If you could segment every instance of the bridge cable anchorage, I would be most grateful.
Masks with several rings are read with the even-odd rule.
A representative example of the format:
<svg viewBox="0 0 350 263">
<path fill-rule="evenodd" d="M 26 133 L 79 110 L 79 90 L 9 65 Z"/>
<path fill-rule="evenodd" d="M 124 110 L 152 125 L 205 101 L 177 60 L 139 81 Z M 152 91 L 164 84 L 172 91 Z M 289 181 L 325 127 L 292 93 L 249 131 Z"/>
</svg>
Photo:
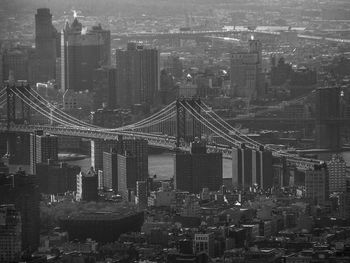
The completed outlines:
<svg viewBox="0 0 350 263">
<path fill-rule="evenodd" d="M 258 146 L 264 146 L 264 145 L 256 141 L 255 141 L 242 133 L 237 129 L 233 127 L 228 123 L 224 120 L 212 110 L 204 103 L 203 102 L 204 107 L 205 105 L 207 109 L 204 108 L 200 105 L 198 105 L 203 111 L 217 123 L 220 125 L 229 132 L 235 131 L 234 132 L 236 133 L 232 135 L 234 135 L 240 139 L 241 140 L 249 144 L 253 145 L 253 147 L 258 148 L 260 147 Z M 214 117 L 209 113 L 211 113 L 216 117 Z M 218 118 L 219 120 L 215 119 Z"/>
<path fill-rule="evenodd" d="M 224 139 L 228 142 L 232 144 L 237 147 L 241 144 L 239 141 L 233 139 L 220 130 L 207 120 L 208 119 L 203 118 L 203 120 L 194 114 L 195 110 L 192 106 L 186 103 L 186 105 L 181 102 L 180 103 L 187 111 L 192 116 L 204 126 L 213 132 L 220 137 Z M 190 109 L 190 110 L 186 107 L 188 106 Z M 200 115 L 200 117 L 204 117 L 202 116 Z"/>
<path fill-rule="evenodd" d="M 68 126 L 69 127 L 79 128 L 83 128 L 85 127 L 74 125 L 72 125 L 72 124 L 57 117 L 41 108 L 40 106 L 30 99 L 24 95 L 21 91 L 17 90 L 17 92 L 15 91 L 12 92 L 16 95 L 29 106 L 33 109 L 41 114 L 50 120 L 54 120 L 59 123 L 59 124 Z M 21 95 L 17 94 L 20 93 Z"/>
<path fill-rule="evenodd" d="M 80 120 L 72 116 L 61 110 L 57 107 L 48 101 L 46 99 L 33 89 L 31 89 L 30 94 L 35 98 L 37 98 L 39 102 L 43 105 L 51 110 L 51 106 L 53 110 L 54 108 L 54 112 L 58 112 L 62 115 L 59 117 L 64 117 L 71 122 L 78 124 L 81 126 L 86 126 L 90 128 L 100 128 L 102 127 L 95 126 Z M 38 98 L 42 99 L 40 101 Z"/>
</svg>

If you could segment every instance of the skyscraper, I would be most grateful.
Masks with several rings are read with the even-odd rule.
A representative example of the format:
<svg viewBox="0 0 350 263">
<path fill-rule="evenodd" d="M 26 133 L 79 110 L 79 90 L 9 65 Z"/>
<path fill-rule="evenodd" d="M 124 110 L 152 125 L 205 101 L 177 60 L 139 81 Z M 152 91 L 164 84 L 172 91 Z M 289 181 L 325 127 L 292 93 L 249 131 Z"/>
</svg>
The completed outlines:
<svg viewBox="0 0 350 263">
<path fill-rule="evenodd" d="M 93 27 L 91 30 L 86 30 L 78 20 L 76 17 L 70 26 L 67 22 L 61 34 L 61 89 L 64 90 L 70 89 L 75 91 L 88 90 L 93 90 L 93 76 L 94 70 L 102 66 L 110 66 L 111 61 L 110 56 L 111 56 L 110 43 L 110 31 L 102 29 L 101 25 Z"/>
<path fill-rule="evenodd" d="M 31 134 L 30 141 L 30 170 L 32 174 L 36 174 L 36 164 L 39 163 L 46 163 L 48 159 L 56 161 L 58 160 L 58 137 L 54 135 L 45 135 L 44 136 L 43 131 L 35 131 L 34 134 Z"/>
<path fill-rule="evenodd" d="M 0 205 L 0 262 L 17 262 L 20 260 L 21 252 L 21 219 L 20 214 L 15 208 L 14 204 L 8 204 L 4 205 Z"/>
<path fill-rule="evenodd" d="M 262 55 L 261 44 L 259 40 L 249 40 L 249 47 L 248 52 L 235 52 L 231 54 L 231 85 L 232 93 L 234 96 L 250 98 L 251 99 L 255 99 L 258 95 L 260 91 L 261 85 L 262 59 Z"/>
<path fill-rule="evenodd" d="M 330 193 L 335 192 L 345 192 L 346 190 L 346 163 L 343 158 L 339 155 L 334 155 L 330 161 L 327 164 L 329 175 L 329 191 Z"/>
<path fill-rule="evenodd" d="M 252 186 L 253 181 L 252 178 L 252 150 L 248 148 L 246 148 L 244 144 L 239 148 L 233 148 L 232 151 L 232 175 L 233 185 L 238 186 L 243 188 Z"/>
<path fill-rule="evenodd" d="M 126 151 L 130 153 L 131 155 L 135 157 L 136 179 L 138 181 L 147 181 L 148 175 L 148 142 L 144 139 L 128 139 L 124 140 L 124 138 L 121 142 L 121 146 L 119 143 L 118 149 L 118 153 L 122 153 Z"/>
<path fill-rule="evenodd" d="M 118 155 L 115 149 L 112 149 L 108 152 L 103 152 L 103 181 L 103 188 L 108 189 L 112 189 L 116 191 L 118 190 Z"/>
<path fill-rule="evenodd" d="M 327 166 L 325 165 L 315 165 L 315 166 L 314 170 L 307 170 L 305 173 L 305 188 L 306 198 L 309 198 L 312 203 L 317 204 L 324 205 L 325 203 L 329 198 L 329 180 Z"/>
<path fill-rule="evenodd" d="M 38 8 L 35 17 L 35 38 L 36 52 L 37 60 L 39 61 L 37 70 L 38 77 L 37 81 L 44 82 L 55 78 L 56 68 L 56 47 L 57 31 L 52 24 L 52 15 L 48 8 Z"/>
<path fill-rule="evenodd" d="M 40 211 L 39 207 L 40 201 L 40 197 L 35 177 L 31 175 L 26 175 L 24 171 L 19 171 L 14 174 L 0 174 L 0 204 L 14 204 L 17 211 L 19 211 L 21 215 L 22 228 L 21 229 L 22 251 L 25 250 L 32 252 L 36 250 L 39 246 L 40 224 Z"/>
<path fill-rule="evenodd" d="M 80 171 L 80 166 L 75 166 L 69 165 L 66 163 L 60 163 L 49 159 L 44 163 L 38 163 L 36 166 L 36 175 L 38 179 L 40 193 L 53 194 L 64 193 L 68 191 L 76 191 L 76 176 Z"/>
<path fill-rule="evenodd" d="M 96 140 L 91 140 L 91 167 L 92 167 L 96 170 L 94 171 L 102 170 L 103 168 L 103 152 L 111 150 L 110 149 L 110 148 L 115 146 L 118 142 L 115 140 L 110 140 L 94 139 Z"/>
<path fill-rule="evenodd" d="M 116 53 L 117 80 L 116 91 L 116 104 L 122 107 L 129 107 L 135 104 L 152 105 L 155 103 L 155 97 L 159 89 L 159 52 L 155 49 L 147 49 L 135 43 L 128 43 L 127 50 L 117 50 Z"/>
<path fill-rule="evenodd" d="M 132 201 L 131 198 L 131 192 L 132 190 L 135 194 L 136 188 L 137 175 L 136 162 L 136 157 L 131 154 L 130 152 L 126 151 L 125 150 L 124 154 L 118 154 L 118 191 L 122 196 L 124 200 L 128 201 Z"/>
<path fill-rule="evenodd" d="M 87 172 L 81 172 L 76 176 L 77 184 L 76 182 L 77 188 L 76 199 L 79 201 L 97 201 L 98 195 L 98 178 L 96 173 L 95 173 L 92 169 Z"/>
<path fill-rule="evenodd" d="M 191 193 L 200 193 L 203 188 L 208 188 L 212 191 L 218 191 L 222 183 L 222 153 L 207 153 L 205 143 L 201 142 L 193 142 L 191 145 L 191 154 L 177 152 L 174 157 L 175 161 L 174 163 L 175 167 L 175 187 L 177 190 L 188 191 Z"/>
<path fill-rule="evenodd" d="M 243 143 L 240 148 L 232 148 L 232 181 L 233 185 L 244 188 L 250 187 L 254 185 L 258 185 L 263 189 L 269 188 L 273 186 L 273 179 L 272 152 L 265 150 L 262 148 L 258 150 L 254 150 L 247 148 Z"/>
</svg>

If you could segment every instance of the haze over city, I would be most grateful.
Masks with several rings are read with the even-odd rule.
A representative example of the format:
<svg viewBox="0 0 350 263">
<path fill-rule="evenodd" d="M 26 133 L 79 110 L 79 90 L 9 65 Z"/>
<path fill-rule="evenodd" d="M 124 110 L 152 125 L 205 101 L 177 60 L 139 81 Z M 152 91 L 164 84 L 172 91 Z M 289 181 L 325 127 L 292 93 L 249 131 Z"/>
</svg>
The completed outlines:
<svg viewBox="0 0 350 263">
<path fill-rule="evenodd" d="M 0 0 L 0 262 L 82 262 L 86 263 L 105 262 L 205 262 L 336 263 L 350 262 L 350 2 L 338 0 L 220 0 L 216 1 L 198 0 Z"/>
</svg>

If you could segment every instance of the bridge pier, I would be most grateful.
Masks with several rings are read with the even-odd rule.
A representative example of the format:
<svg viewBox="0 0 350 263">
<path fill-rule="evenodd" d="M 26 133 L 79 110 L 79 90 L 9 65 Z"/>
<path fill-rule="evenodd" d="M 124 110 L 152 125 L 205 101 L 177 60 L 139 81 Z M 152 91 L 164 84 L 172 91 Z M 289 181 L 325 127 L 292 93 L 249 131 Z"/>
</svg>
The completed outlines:
<svg viewBox="0 0 350 263">
<path fill-rule="evenodd" d="M 176 105 L 176 111 L 177 115 L 176 122 L 177 120 L 176 141 L 176 147 L 180 146 L 182 141 L 189 143 L 193 141 L 196 137 L 201 138 L 202 133 L 201 130 L 201 126 L 199 122 L 194 118 L 188 119 L 189 115 L 187 111 L 190 110 L 185 106 L 188 105 L 193 115 L 194 113 L 200 114 L 200 107 L 201 103 L 200 99 L 191 98 L 191 99 L 186 98 L 182 98 L 177 100 Z"/>
<path fill-rule="evenodd" d="M 30 98 L 30 87 L 28 84 L 20 83 L 14 83 L 16 84 L 9 85 L 6 87 L 7 97 L 7 122 L 8 130 L 12 123 L 17 123 L 15 124 L 22 123 L 29 123 L 30 119 L 30 107 L 22 100 L 20 100 L 21 109 L 19 117 L 17 114 L 18 110 L 17 112 L 16 108 L 18 104 L 16 99 L 17 95 L 16 94 L 17 92 L 27 98 Z"/>
</svg>

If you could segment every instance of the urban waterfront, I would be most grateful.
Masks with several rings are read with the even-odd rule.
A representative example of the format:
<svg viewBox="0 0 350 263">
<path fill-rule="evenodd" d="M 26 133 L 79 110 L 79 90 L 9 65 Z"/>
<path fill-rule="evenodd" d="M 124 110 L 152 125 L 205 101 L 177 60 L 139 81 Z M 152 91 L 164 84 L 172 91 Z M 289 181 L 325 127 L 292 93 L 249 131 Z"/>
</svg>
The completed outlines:
<svg viewBox="0 0 350 263">
<path fill-rule="evenodd" d="M 152 176 L 157 175 L 156 179 L 163 180 L 167 180 L 173 177 L 174 173 L 173 153 L 162 153 L 160 154 L 152 154 L 148 156 L 149 164 L 149 174 Z M 91 167 L 91 158 L 83 158 L 85 159 L 70 161 L 66 161 L 68 163 L 80 166 L 84 172 Z M 232 178 L 232 161 L 227 159 L 223 159 L 223 178 Z"/>
<path fill-rule="evenodd" d="M 350 0 L 219 0 L 215 1 L 197 0 L 100 0 L 0 0 L 0 111 L 0 262 L 65 263 L 70 262 L 93 263 L 181 263 L 185 262 L 208 263 L 254 263 L 261 261 L 272 263 L 350 263 Z"/>
<path fill-rule="evenodd" d="M 149 164 L 149 173 L 152 177 L 152 175 L 157 175 L 157 180 L 167 180 L 173 177 L 174 173 L 173 153 L 161 153 L 159 154 L 150 154 L 148 158 Z M 87 171 L 91 166 L 91 160 L 89 157 L 80 160 L 68 161 L 66 162 L 68 163 L 80 166 L 83 171 Z M 232 160 L 228 159 L 223 159 L 223 178 L 232 178 Z M 341 153 L 347 165 L 350 166 L 350 151 L 346 151 Z M 320 159 L 327 160 L 335 153 L 323 153 L 320 157 Z"/>
</svg>

